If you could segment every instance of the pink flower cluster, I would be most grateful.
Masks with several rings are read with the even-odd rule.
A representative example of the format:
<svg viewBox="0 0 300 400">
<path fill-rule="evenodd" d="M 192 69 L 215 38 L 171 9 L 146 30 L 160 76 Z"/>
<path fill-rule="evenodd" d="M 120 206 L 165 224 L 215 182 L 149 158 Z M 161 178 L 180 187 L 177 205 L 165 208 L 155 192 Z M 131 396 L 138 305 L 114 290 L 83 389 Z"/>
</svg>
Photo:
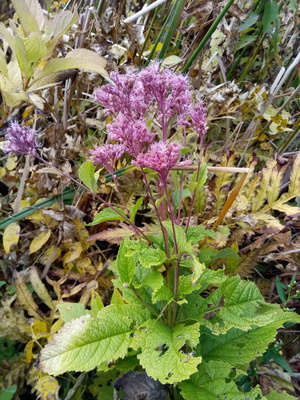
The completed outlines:
<svg viewBox="0 0 300 400">
<path fill-rule="evenodd" d="M 103 86 L 95 91 L 95 99 L 105 107 L 105 113 L 113 116 L 113 122 L 107 126 L 107 134 L 109 141 L 118 142 L 122 151 L 112 152 L 112 146 L 118 146 L 110 144 L 95 148 L 92 152 L 92 158 L 94 162 L 104 165 L 107 169 L 112 167 L 112 163 L 125 152 L 133 156 L 133 163 L 141 167 L 148 167 L 158 172 L 161 178 L 165 179 L 170 169 L 180 161 L 180 145 L 176 143 L 167 143 L 167 137 L 168 125 L 171 117 L 177 117 L 177 124 L 192 126 L 199 135 L 201 144 L 207 129 L 206 120 L 207 114 L 206 109 L 201 101 L 192 106 L 192 94 L 189 81 L 187 77 L 176 73 L 167 68 L 161 70 L 161 65 L 157 62 L 139 72 L 133 72 L 123 75 L 112 73 L 110 77 L 113 83 Z M 162 127 L 162 141 L 155 142 L 155 134 L 150 131 L 146 124 L 149 113 L 156 116 Z"/>
<path fill-rule="evenodd" d="M 166 142 L 160 141 L 152 144 L 149 149 L 148 152 L 144 154 L 142 153 L 137 156 L 136 161 L 133 161 L 132 163 L 143 168 L 147 167 L 155 171 L 159 174 L 162 182 L 166 182 L 167 176 L 171 168 L 177 164 L 180 158 L 180 147 L 179 143 L 175 142 L 168 143 Z M 179 163 L 179 165 L 186 165 L 187 161 Z"/>
</svg>

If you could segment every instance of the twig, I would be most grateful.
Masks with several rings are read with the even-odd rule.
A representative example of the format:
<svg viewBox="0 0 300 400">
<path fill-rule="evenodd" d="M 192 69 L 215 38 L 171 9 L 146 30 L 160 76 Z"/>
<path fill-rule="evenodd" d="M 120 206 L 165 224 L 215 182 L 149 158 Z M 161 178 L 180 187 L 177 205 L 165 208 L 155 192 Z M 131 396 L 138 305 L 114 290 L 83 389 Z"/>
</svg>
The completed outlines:
<svg viewBox="0 0 300 400">
<path fill-rule="evenodd" d="M 165 0 L 158 0 L 148 6 L 145 7 L 141 10 L 135 14 L 127 18 L 122 22 L 126 23 L 130 23 L 138 18 L 143 15 L 151 11 L 151 10 L 167 1 Z"/>
</svg>

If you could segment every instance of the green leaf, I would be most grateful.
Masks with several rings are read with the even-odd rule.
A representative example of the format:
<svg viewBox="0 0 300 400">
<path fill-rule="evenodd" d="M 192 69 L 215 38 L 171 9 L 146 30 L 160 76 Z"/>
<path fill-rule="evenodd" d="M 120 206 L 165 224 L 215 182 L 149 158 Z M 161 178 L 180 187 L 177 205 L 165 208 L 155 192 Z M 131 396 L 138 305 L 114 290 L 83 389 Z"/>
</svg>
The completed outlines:
<svg viewBox="0 0 300 400">
<path fill-rule="evenodd" d="M 146 307 L 136 304 L 121 304 L 123 305 L 117 304 L 119 305 L 110 305 L 103 308 L 99 313 L 97 317 L 101 319 L 106 317 L 114 317 L 116 321 L 120 317 L 126 317 L 134 322 L 135 324 L 140 325 L 144 323 L 147 320 L 151 318 L 151 314 Z"/>
<path fill-rule="evenodd" d="M 9 387 L 1 390 L 0 395 L 0 400 L 11 400 L 16 392 L 17 388 L 17 386 L 15 385 L 13 385 Z"/>
<path fill-rule="evenodd" d="M 91 160 L 84 162 L 80 167 L 78 171 L 78 175 L 80 179 L 84 184 L 86 186 L 91 190 L 96 193 L 98 187 L 97 182 L 100 172 L 100 170 L 95 173 L 95 166 Z"/>
<path fill-rule="evenodd" d="M 130 284 L 135 272 L 136 264 L 135 260 L 134 259 L 134 255 L 128 256 L 127 255 L 127 249 L 130 245 L 131 241 L 130 241 L 129 237 L 126 237 L 121 244 L 119 250 L 116 262 L 117 268 L 117 272 L 118 276 L 122 283 L 126 285 Z"/>
<path fill-rule="evenodd" d="M 164 281 L 163 277 L 161 273 L 157 271 L 154 271 L 150 273 L 143 279 L 142 284 L 144 286 L 149 287 L 153 290 L 153 294 L 152 299 L 154 303 L 153 296 L 155 296 L 158 290 L 164 285 Z"/>
<path fill-rule="evenodd" d="M 60 303 L 57 307 L 59 311 L 61 316 L 66 323 L 69 322 L 74 319 L 77 318 L 87 315 L 88 313 L 85 309 L 84 304 L 80 303 L 77 303 L 65 302 L 64 303 Z"/>
<path fill-rule="evenodd" d="M 197 345 L 199 338 L 199 325 L 195 324 L 187 326 L 181 325 L 171 328 L 159 321 L 148 321 L 137 331 L 134 343 L 135 348 L 141 348 L 141 353 L 138 357 L 142 366 L 146 371 L 149 376 L 162 382 L 171 384 L 177 382 L 187 379 L 197 371 L 197 366 L 201 361 L 201 357 L 193 357 L 193 353 L 184 352 L 183 347 L 186 345 L 191 349 Z"/>
<path fill-rule="evenodd" d="M 93 291 L 92 293 L 91 300 L 91 312 L 90 312 L 92 317 L 96 317 L 98 314 L 98 312 L 104 308 L 104 306 L 102 300 L 100 296 L 97 292 Z"/>
<path fill-rule="evenodd" d="M 188 189 L 192 192 L 197 189 L 199 190 L 205 183 L 207 179 L 208 173 L 206 164 L 201 164 L 199 172 L 199 176 L 198 173 L 198 171 L 196 171 L 192 174 L 191 181 L 187 186 Z M 198 174 L 198 178 L 197 180 L 197 176 Z"/>
<path fill-rule="evenodd" d="M 146 249 L 144 249 L 144 251 L 140 253 L 138 258 L 143 267 L 149 268 L 153 266 L 161 266 L 166 259 L 166 255 L 165 252 L 159 249 L 149 247 Z"/>
<path fill-rule="evenodd" d="M 115 206 L 115 210 L 110 209 L 111 208 L 106 208 L 98 213 L 94 218 L 93 222 L 85 225 L 88 226 L 93 226 L 101 223 L 107 221 L 117 220 L 124 221 L 126 220 L 126 216 L 123 211 L 123 210 Z M 118 213 L 115 211 L 116 210 L 120 212 Z"/>
<path fill-rule="evenodd" d="M 241 32 L 245 30 L 254 25 L 257 21 L 259 17 L 259 15 L 254 12 L 249 12 L 248 17 L 247 19 L 243 21 L 239 27 L 239 31 Z"/>
<path fill-rule="evenodd" d="M 109 77 L 104 67 L 106 64 L 106 60 L 93 51 L 85 49 L 77 49 L 72 51 L 63 59 L 53 59 L 49 60 L 46 64 L 36 76 L 32 84 L 50 74 L 66 70 L 73 69 L 82 69 L 91 71 L 96 72 L 100 74 L 105 77 Z"/>
<path fill-rule="evenodd" d="M 243 330 L 248 330 L 255 324 L 260 326 L 265 324 L 270 321 L 280 308 L 275 305 L 267 305 L 264 301 L 262 296 L 257 286 L 252 282 L 242 281 L 238 275 L 227 280 L 216 290 L 206 298 L 207 308 L 204 321 L 216 333 L 224 332 L 233 327 Z"/>
<path fill-rule="evenodd" d="M 237 51 L 252 43 L 257 39 L 258 35 L 252 34 L 254 35 L 248 35 L 244 34 L 239 40 L 235 48 L 235 51 Z"/>
<path fill-rule="evenodd" d="M 132 320 L 124 316 L 119 315 L 117 319 L 114 314 L 110 315 L 108 314 L 98 318 L 93 318 L 89 315 L 78 318 L 64 325 L 64 326 L 45 347 L 41 352 L 40 363 L 41 369 L 45 372 L 51 375 L 58 375 L 68 371 L 88 371 L 105 361 L 111 361 L 126 355 L 127 350 L 131 343 L 130 337 Z"/>
<path fill-rule="evenodd" d="M 177 226 L 179 225 L 174 224 L 174 229 L 176 237 L 176 240 L 178 248 L 178 252 L 179 254 L 183 252 L 187 252 L 191 249 L 187 246 L 187 241 L 185 232 L 183 227 Z M 162 223 L 168 232 L 168 238 L 170 243 L 174 248 L 174 236 L 172 224 L 170 221 L 163 221 Z"/>
<path fill-rule="evenodd" d="M 296 398 L 295 397 L 288 394 L 289 393 L 283 392 L 279 393 L 272 389 L 271 389 L 270 393 L 264 396 L 268 400 L 296 400 Z"/>
<path fill-rule="evenodd" d="M 135 219 L 137 212 L 143 203 L 144 200 L 142 196 L 141 198 L 139 198 L 135 205 L 132 206 L 130 210 L 130 221 L 134 223 L 135 221 Z"/>
<path fill-rule="evenodd" d="M 275 280 L 276 284 L 276 289 L 279 297 L 282 302 L 285 303 L 286 301 L 286 293 L 287 289 L 286 285 L 282 282 L 280 280 L 279 276 L 277 275 Z"/>
<path fill-rule="evenodd" d="M 222 400 L 253 400 L 257 399 L 258 400 L 262 398 L 262 393 L 258 387 L 250 391 L 252 392 L 243 393 L 239 391 L 234 381 L 240 372 L 227 363 L 222 361 L 211 361 L 208 363 L 202 363 L 197 373 L 192 376 L 188 381 L 183 382 L 179 385 L 183 398 L 187 400 L 215 400 L 216 398 Z"/>
<path fill-rule="evenodd" d="M 175 209 L 178 209 L 180 198 L 182 202 L 185 198 L 186 198 L 192 195 L 191 191 L 188 189 L 184 189 L 180 190 L 175 190 L 173 193 L 173 201 Z"/>
<path fill-rule="evenodd" d="M 76 23 L 78 19 L 78 15 L 77 12 L 73 13 L 71 11 L 67 10 L 55 15 L 55 16 L 49 25 L 49 31 L 47 36 L 51 39 L 49 43 L 49 46 L 51 50 L 55 45 L 57 42 L 57 40 L 61 37 L 70 29 L 72 25 Z"/>
<path fill-rule="evenodd" d="M 267 1 L 267 2 L 264 9 L 264 13 L 262 18 L 263 34 L 270 33 L 273 26 L 273 24 L 275 24 L 278 19 L 279 6 L 278 5 L 275 1 L 269 0 L 271 1 Z"/>
<path fill-rule="evenodd" d="M 13 5 L 15 9 L 19 19 L 22 25 L 22 27 L 26 35 L 28 35 L 32 32 L 37 32 L 40 30 L 37 22 L 34 16 L 30 11 L 26 3 L 26 0 L 12 0 Z M 38 0 L 31 0 L 31 3 L 35 3 L 36 7 L 37 6 Z"/>
<path fill-rule="evenodd" d="M 244 331 L 239 329 L 233 328 L 223 335 L 213 335 L 209 329 L 203 326 L 201 329 L 201 349 L 200 353 L 205 361 L 216 360 L 222 360 L 236 367 L 248 365 L 252 360 L 259 356 L 263 355 L 267 348 L 269 343 L 273 341 L 276 335 L 276 330 L 281 327 L 287 322 L 300 322 L 300 318 L 296 313 L 284 312 L 279 309 L 277 313 L 273 317 L 273 321 L 261 327 L 253 326 L 252 330 Z"/>
<path fill-rule="evenodd" d="M 188 241 L 189 241 L 193 244 L 197 244 L 198 243 L 206 237 L 216 238 L 216 235 L 214 231 L 205 229 L 203 226 L 200 225 L 196 227 L 189 227 L 187 233 L 186 237 Z"/>
<path fill-rule="evenodd" d="M 196 257 L 197 256 L 191 255 L 188 256 L 191 258 L 187 258 L 181 259 L 180 265 L 184 267 L 190 268 L 193 272 L 191 276 L 191 281 L 194 286 L 195 284 L 202 274 L 206 268 L 204 264 L 200 263 Z"/>
</svg>

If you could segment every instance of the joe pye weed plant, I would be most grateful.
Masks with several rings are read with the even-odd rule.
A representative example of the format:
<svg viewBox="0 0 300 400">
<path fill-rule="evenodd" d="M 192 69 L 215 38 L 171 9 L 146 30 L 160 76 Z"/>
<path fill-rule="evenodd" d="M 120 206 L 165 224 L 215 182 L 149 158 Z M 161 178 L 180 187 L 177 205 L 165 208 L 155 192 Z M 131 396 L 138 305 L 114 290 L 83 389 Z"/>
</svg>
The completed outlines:
<svg viewBox="0 0 300 400">
<path fill-rule="evenodd" d="M 114 172 L 117 160 L 121 159 L 139 168 L 150 203 L 153 220 L 157 221 L 157 229 L 152 232 L 135 225 L 135 217 L 143 202 L 142 197 L 129 209 L 125 206 L 116 207 L 105 201 L 108 207 L 99 212 L 89 226 L 110 220 L 122 221 L 134 230 L 134 236 L 128 236 L 122 241 L 116 258 L 110 267 L 114 275 L 114 293 L 110 305 L 105 307 L 98 295 L 91 300 L 91 307 L 82 316 L 67 323 L 57 332 L 41 352 L 38 365 L 43 371 L 51 375 L 59 375 L 69 371 L 88 371 L 95 368 L 106 373 L 113 368 L 124 372 L 133 370 L 142 371 L 168 388 L 170 399 L 202 400 L 229 399 L 266 399 L 258 386 L 247 393 L 240 391 L 237 383 L 245 373 L 250 362 L 264 353 L 276 335 L 276 330 L 288 322 L 300 322 L 296 313 L 283 311 L 279 305 L 266 303 L 255 283 L 242 280 L 239 276 L 227 277 L 222 269 L 212 270 L 198 260 L 202 242 L 215 236 L 215 232 L 202 226 L 192 224 L 193 208 L 196 194 L 206 182 L 207 168 L 201 160 L 204 154 L 203 139 L 207 130 L 205 105 L 192 92 L 188 78 L 167 69 L 161 70 L 160 64 L 155 63 L 143 70 L 122 75 L 111 73 L 112 82 L 95 91 L 95 99 L 105 107 L 105 112 L 113 121 L 107 125 L 107 144 L 95 147 L 91 152 L 91 159 L 82 165 L 79 171 L 81 186 L 94 193 L 96 198 L 104 200 L 97 195 L 97 181 L 99 172 L 95 172 L 95 164 L 103 167 L 114 176 L 115 187 L 118 192 L 118 183 Z M 8 130 L 6 151 L 29 154 L 41 159 L 33 131 L 13 123 Z M 182 209 L 183 200 L 189 198 L 189 211 L 185 215 Z M 183 167 L 192 164 L 198 166 L 192 174 Z"/>
</svg>

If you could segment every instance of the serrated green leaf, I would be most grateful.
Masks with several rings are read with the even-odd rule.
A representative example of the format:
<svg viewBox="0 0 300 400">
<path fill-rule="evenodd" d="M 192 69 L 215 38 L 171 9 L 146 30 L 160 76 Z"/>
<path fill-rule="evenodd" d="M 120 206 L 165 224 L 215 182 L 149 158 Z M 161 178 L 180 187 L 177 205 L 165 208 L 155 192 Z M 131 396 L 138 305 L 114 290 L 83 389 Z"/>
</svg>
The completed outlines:
<svg viewBox="0 0 300 400">
<path fill-rule="evenodd" d="M 159 249 L 152 248 L 148 247 L 147 249 L 143 249 L 145 250 L 139 254 L 138 258 L 141 265 L 147 268 L 149 268 L 153 266 L 161 266 L 166 259 L 166 255 L 165 252 Z"/>
<path fill-rule="evenodd" d="M 293 396 L 292 396 L 285 392 L 281 392 L 281 393 L 274 391 L 276 390 L 271 389 L 269 394 L 265 395 L 265 398 L 268 400 L 295 400 L 297 399 Z"/>
<path fill-rule="evenodd" d="M 58 375 L 68 371 L 88 371 L 105 361 L 111 361 L 126 355 L 127 350 L 131 343 L 130 333 L 132 320 L 120 315 L 117 320 L 114 315 L 106 315 L 101 318 L 93 318 L 88 315 L 76 319 L 66 324 L 53 338 L 45 347 L 41 352 L 40 363 L 41 369 L 45 372 L 51 375 Z"/>
<path fill-rule="evenodd" d="M 260 327 L 254 326 L 250 331 L 244 331 L 239 329 L 233 328 L 223 335 L 213 335 L 209 329 L 203 326 L 201 329 L 201 349 L 200 353 L 205 361 L 216 360 L 222 360 L 236 367 L 248 365 L 251 361 L 265 352 L 269 343 L 273 341 L 276 335 L 278 328 L 282 327 L 285 322 L 299 322 L 300 318 L 296 313 L 284 312 L 279 309 L 277 313 L 273 315 L 273 321 L 265 326 Z"/>
<path fill-rule="evenodd" d="M 137 348 L 141 347 L 141 353 L 138 357 L 142 366 L 146 371 L 148 375 L 161 382 L 170 384 L 187 379 L 197 371 L 197 366 L 201 361 L 201 357 L 195 357 L 190 353 L 185 353 L 182 349 L 185 344 L 192 348 L 197 345 L 199 338 L 199 325 L 195 324 L 187 326 L 182 325 L 178 325 L 172 329 L 159 321 L 149 321 L 142 326 L 136 333 L 135 341 L 133 345 Z"/>
<path fill-rule="evenodd" d="M 181 266 L 189 268 L 192 270 L 191 281 L 194 286 L 195 284 L 202 274 L 206 268 L 204 264 L 200 263 L 197 258 L 193 255 L 189 255 L 189 258 L 182 259 L 180 263 Z"/>
<path fill-rule="evenodd" d="M 130 221 L 134 223 L 137 212 L 143 203 L 144 199 L 141 197 L 136 203 L 136 204 L 131 207 L 130 212 Z"/>
<path fill-rule="evenodd" d="M 65 302 L 57 305 L 57 307 L 59 311 L 62 318 L 66 323 L 71 321 L 74 319 L 84 316 L 88 314 L 87 310 L 85 310 L 84 304 L 80 303 L 75 303 Z"/>
<path fill-rule="evenodd" d="M 214 400 L 217 398 L 221 400 L 260 400 L 262 397 L 262 393 L 260 389 L 256 388 L 247 393 L 243 393 L 238 390 L 238 388 L 233 379 L 238 375 L 238 371 L 229 364 L 222 361 L 211 361 L 208 363 L 204 363 L 199 367 L 199 371 L 195 374 L 187 381 L 183 382 L 179 385 L 183 398 L 187 400 Z"/>
<path fill-rule="evenodd" d="M 130 241 L 129 237 L 126 237 L 121 244 L 119 250 L 116 262 L 117 268 L 117 272 L 118 276 L 122 283 L 126 285 L 130 284 L 135 272 L 136 264 L 135 260 L 134 259 L 134 255 L 128 256 L 127 255 L 127 249 L 129 245 L 130 247 Z"/>
<path fill-rule="evenodd" d="M 146 307 L 136 304 L 119 304 L 117 305 L 110 305 L 102 309 L 98 314 L 98 318 L 102 319 L 106 317 L 106 316 L 110 317 L 114 317 L 116 320 L 120 317 L 126 317 L 131 320 L 138 325 L 143 324 L 147 320 L 151 318 L 151 314 Z"/>
<path fill-rule="evenodd" d="M 197 244 L 198 243 L 206 237 L 216 238 L 216 235 L 214 231 L 205 229 L 203 226 L 200 225 L 196 227 L 189 227 L 187 233 L 186 237 L 188 241 L 189 241 L 193 244 Z"/>
<path fill-rule="evenodd" d="M 91 226 L 99 224 L 106 221 L 110 221 L 115 220 L 124 221 L 126 220 L 126 216 L 123 211 L 123 210 L 115 206 L 115 210 L 110 209 L 111 208 L 106 208 L 98 213 L 94 218 L 94 220 L 90 223 L 85 225 L 87 226 Z M 116 210 L 120 212 L 118 213 L 115 211 Z"/>
<path fill-rule="evenodd" d="M 84 162 L 80 167 L 78 171 L 78 175 L 80 179 L 84 184 L 86 186 L 91 190 L 96 193 L 98 185 L 97 184 L 97 180 L 99 176 L 100 171 L 99 170 L 96 174 L 95 171 L 95 166 L 91 160 Z"/>
<path fill-rule="evenodd" d="M 179 254 L 183 252 L 189 252 L 190 248 L 191 247 L 187 245 L 187 241 L 185 232 L 183 228 L 175 224 L 174 225 L 174 229 L 178 248 L 178 252 Z M 168 232 L 168 238 L 170 243 L 174 248 L 174 236 L 172 223 L 169 221 L 163 221 L 162 223 Z"/>
<path fill-rule="evenodd" d="M 164 281 L 163 277 L 161 273 L 157 271 L 154 271 L 150 273 L 143 279 L 142 284 L 143 286 L 150 287 L 153 291 L 153 295 L 155 295 L 159 289 L 163 286 L 164 282 Z"/>
</svg>

